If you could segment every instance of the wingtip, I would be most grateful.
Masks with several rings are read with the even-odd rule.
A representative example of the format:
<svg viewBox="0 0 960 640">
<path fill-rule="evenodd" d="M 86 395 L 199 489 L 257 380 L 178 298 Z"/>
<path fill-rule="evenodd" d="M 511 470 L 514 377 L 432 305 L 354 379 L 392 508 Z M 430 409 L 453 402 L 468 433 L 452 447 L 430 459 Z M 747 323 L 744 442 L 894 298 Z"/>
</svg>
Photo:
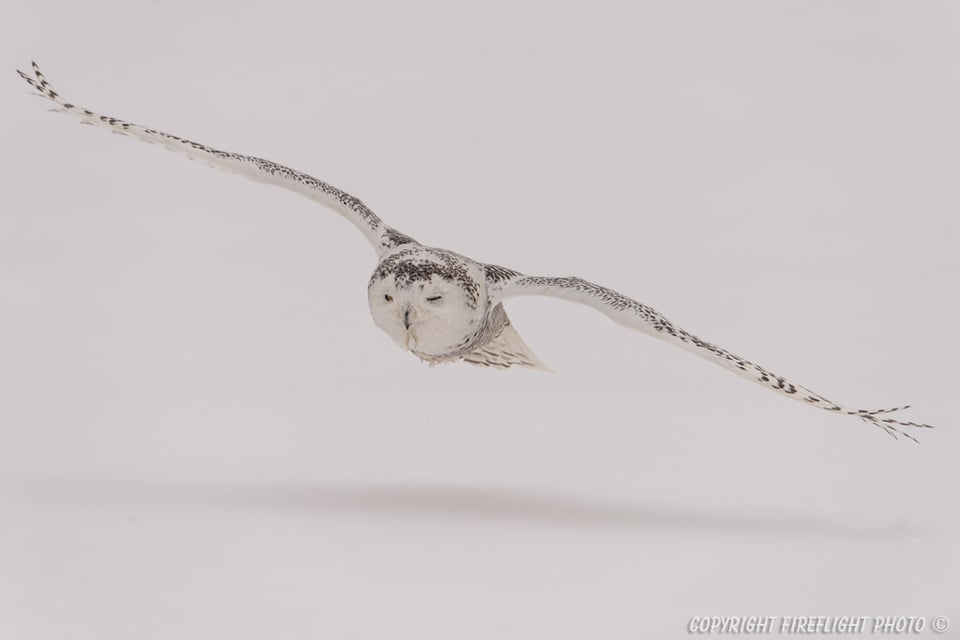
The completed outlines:
<svg viewBox="0 0 960 640">
<path fill-rule="evenodd" d="M 29 75 L 18 69 L 17 68 L 17 72 L 20 77 L 31 86 L 37 88 L 37 82 L 34 78 Z"/>
</svg>

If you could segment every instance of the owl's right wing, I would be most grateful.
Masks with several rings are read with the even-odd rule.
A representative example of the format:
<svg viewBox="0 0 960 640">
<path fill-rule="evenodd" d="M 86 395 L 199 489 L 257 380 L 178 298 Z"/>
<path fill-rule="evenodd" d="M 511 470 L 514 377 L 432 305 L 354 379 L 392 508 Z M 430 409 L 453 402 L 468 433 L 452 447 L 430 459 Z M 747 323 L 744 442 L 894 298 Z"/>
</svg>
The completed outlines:
<svg viewBox="0 0 960 640">
<path fill-rule="evenodd" d="M 282 187 L 310 198 L 341 214 L 357 227 L 380 254 L 396 246 L 415 242 L 411 238 L 389 227 L 359 199 L 327 183 L 309 175 L 262 158 L 223 151 L 167 133 L 97 113 L 66 101 L 53 89 L 36 64 L 32 62 L 33 76 L 18 70 L 18 74 L 41 94 L 58 105 L 61 110 L 78 118 L 84 123 L 108 129 L 116 133 L 132 136 L 149 143 L 155 143 L 193 159 L 203 161 L 214 167 L 238 173 L 252 180 Z"/>
<path fill-rule="evenodd" d="M 654 309 L 615 291 L 575 277 L 550 277 L 528 276 L 505 268 L 487 265 L 486 278 L 498 300 L 521 295 L 546 295 L 584 304 L 600 311 L 619 324 L 664 340 L 709 360 L 741 376 L 760 384 L 785 396 L 825 410 L 858 417 L 895 437 L 899 434 L 915 441 L 914 437 L 903 431 L 904 427 L 931 428 L 926 424 L 897 420 L 884 415 L 907 407 L 874 410 L 862 409 L 849 409 L 830 400 L 825 397 L 726 350 L 699 338 L 674 324 Z"/>
</svg>

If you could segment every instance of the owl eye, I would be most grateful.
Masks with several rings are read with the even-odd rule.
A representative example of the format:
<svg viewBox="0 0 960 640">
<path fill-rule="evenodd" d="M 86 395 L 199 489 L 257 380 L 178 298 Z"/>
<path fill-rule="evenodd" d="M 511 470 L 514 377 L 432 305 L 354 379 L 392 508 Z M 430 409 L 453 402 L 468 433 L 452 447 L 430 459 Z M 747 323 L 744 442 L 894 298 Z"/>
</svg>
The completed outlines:
<svg viewBox="0 0 960 640">
<path fill-rule="evenodd" d="M 438 301 L 442 299 L 442 295 L 434 295 L 436 296 L 431 296 L 425 299 L 429 302 L 434 302 Z"/>
<path fill-rule="evenodd" d="M 389 294 L 385 294 L 384 299 L 388 302 L 392 302 L 394 298 L 393 297 L 393 296 Z"/>
</svg>

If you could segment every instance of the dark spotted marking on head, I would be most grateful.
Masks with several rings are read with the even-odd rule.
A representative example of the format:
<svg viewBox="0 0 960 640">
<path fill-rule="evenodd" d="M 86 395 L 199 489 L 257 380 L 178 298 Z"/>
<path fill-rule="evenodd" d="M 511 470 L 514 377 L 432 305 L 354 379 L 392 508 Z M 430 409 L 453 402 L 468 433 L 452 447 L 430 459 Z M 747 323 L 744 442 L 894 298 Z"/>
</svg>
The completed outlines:
<svg viewBox="0 0 960 640">
<path fill-rule="evenodd" d="M 408 287 L 416 283 L 429 283 L 434 275 L 455 284 L 465 292 L 468 304 L 473 308 L 477 308 L 480 293 L 479 284 L 470 276 L 467 259 L 447 251 L 438 249 L 430 249 L 415 245 L 392 254 L 381 261 L 371 278 L 371 284 L 376 280 L 392 276 L 397 286 Z"/>
</svg>

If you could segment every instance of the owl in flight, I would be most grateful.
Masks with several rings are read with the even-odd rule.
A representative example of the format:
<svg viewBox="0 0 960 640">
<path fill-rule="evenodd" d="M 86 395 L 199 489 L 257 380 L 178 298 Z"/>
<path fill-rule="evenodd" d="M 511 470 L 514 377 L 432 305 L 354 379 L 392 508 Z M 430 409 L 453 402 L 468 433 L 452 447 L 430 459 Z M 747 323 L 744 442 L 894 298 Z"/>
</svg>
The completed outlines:
<svg viewBox="0 0 960 640">
<path fill-rule="evenodd" d="M 479 365 L 504 368 L 515 366 L 544 368 L 541 362 L 519 336 L 505 312 L 502 301 L 514 296 L 547 295 L 591 306 L 622 325 L 668 341 L 788 397 L 831 412 L 858 417 L 895 437 L 899 434 L 916 441 L 905 429 L 931 427 L 926 424 L 902 421 L 886 415 L 908 407 L 873 410 L 851 410 L 678 327 L 654 309 L 617 292 L 576 277 L 530 276 L 509 268 L 479 262 L 448 250 L 425 246 L 387 225 L 362 201 L 321 180 L 269 160 L 223 151 L 174 135 L 93 112 L 62 99 L 33 62 L 33 75 L 18 71 L 19 75 L 43 96 L 57 104 L 59 110 L 79 118 L 81 122 L 154 143 L 225 170 L 236 172 L 256 181 L 273 184 L 300 193 L 343 215 L 360 230 L 373 247 L 379 261 L 368 283 L 368 302 L 374 322 L 400 346 L 430 364 L 462 360 Z"/>
</svg>

